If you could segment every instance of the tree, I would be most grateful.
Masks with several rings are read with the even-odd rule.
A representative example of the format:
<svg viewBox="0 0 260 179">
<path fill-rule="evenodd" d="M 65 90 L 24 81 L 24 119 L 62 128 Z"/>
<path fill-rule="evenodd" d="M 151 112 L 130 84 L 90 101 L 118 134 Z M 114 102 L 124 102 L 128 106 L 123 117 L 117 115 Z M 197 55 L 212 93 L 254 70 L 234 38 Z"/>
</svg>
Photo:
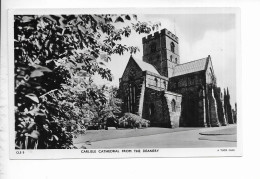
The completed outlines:
<svg viewBox="0 0 260 179">
<path fill-rule="evenodd" d="M 118 118 L 121 114 L 121 107 L 122 101 L 119 97 L 118 99 L 118 88 L 116 87 L 110 86 L 112 87 L 106 87 L 105 85 L 100 88 L 102 90 L 101 94 L 104 94 L 106 99 L 106 102 L 102 104 L 96 104 L 92 105 L 92 108 L 95 113 L 96 113 L 97 121 L 102 122 L 106 122 L 106 119 L 109 117 Z"/>
<path fill-rule="evenodd" d="M 112 77 L 110 69 L 106 68 L 103 62 L 111 61 L 111 54 L 117 54 L 122 55 L 126 52 L 135 53 L 139 48 L 125 45 L 120 43 L 121 40 L 130 36 L 133 31 L 139 33 L 149 33 L 157 28 L 161 24 L 155 24 L 137 21 L 137 15 L 112 15 L 107 14 L 103 15 L 16 15 L 14 18 L 14 38 L 15 80 L 15 104 L 16 110 L 15 114 L 16 148 L 73 148 L 72 137 L 71 131 L 66 127 L 66 123 L 78 119 L 82 117 L 80 112 L 87 104 L 87 98 L 91 97 L 94 103 L 105 103 L 106 101 L 103 95 L 89 83 L 83 81 L 95 74 L 99 75 L 103 78 L 111 81 Z M 119 29 L 115 28 L 115 23 L 121 23 L 128 24 L 124 22 L 132 22 L 131 25 L 127 25 Z"/>
</svg>

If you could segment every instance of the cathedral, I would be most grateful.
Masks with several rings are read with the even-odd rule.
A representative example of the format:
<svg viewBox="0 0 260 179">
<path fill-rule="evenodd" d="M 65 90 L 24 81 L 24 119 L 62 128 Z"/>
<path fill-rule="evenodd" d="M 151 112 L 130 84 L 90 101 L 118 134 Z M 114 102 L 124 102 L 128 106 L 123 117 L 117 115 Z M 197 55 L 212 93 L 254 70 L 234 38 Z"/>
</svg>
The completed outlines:
<svg viewBox="0 0 260 179">
<path fill-rule="evenodd" d="M 164 29 L 142 39 L 143 47 L 143 60 L 137 60 L 131 55 L 127 65 L 122 76 L 119 80 L 119 89 L 120 95 L 123 101 L 122 108 L 122 113 L 129 112 L 138 115 L 150 121 L 151 126 L 176 128 L 179 127 L 215 127 L 222 126 L 234 123 L 234 119 L 232 115 L 232 110 L 229 101 L 229 92 L 225 90 L 223 95 L 220 88 L 217 85 L 211 58 L 210 55 L 203 58 L 185 63 L 180 63 L 179 48 L 179 42 L 178 37 L 166 29 Z"/>
</svg>

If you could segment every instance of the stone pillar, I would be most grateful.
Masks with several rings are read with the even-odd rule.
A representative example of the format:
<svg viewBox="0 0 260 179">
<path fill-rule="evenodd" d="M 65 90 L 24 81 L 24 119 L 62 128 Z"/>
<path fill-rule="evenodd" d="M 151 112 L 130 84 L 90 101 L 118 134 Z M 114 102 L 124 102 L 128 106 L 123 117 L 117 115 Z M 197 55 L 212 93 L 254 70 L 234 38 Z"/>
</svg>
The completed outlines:
<svg viewBox="0 0 260 179">
<path fill-rule="evenodd" d="M 211 119 L 210 114 L 210 106 L 209 99 L 209 95 L 207 92 L 205 97 L 206 107 L 206 118 L 207 126 L 210 127 L 211 127 L 211 122 L 210 124 Z M 206 91 L 209 92 L 209 90 Z"/>
<path fill-rule="evenodd" d="M 225 99 L 221 98 L 221 106 L 223 113 L 223 124 L 222 125 L 224 126 L 228 125 L 228 124 L 225 112 L 224 104 L 224 100 Z"/>
<path fill-rule="evenodd" d="M 227 111 L 227 107 L 225 106 L 225 102 L 224 105 L 224 113 L 227 125 L 229 124 L 228 114 Z"/>
<path fill-rule="evenodd" d="M 237 103 L 235 103 L 234 116 L 234 122 L 236 125 L 237 121 Z"/>
<path fill-rule="evenodd" d="M 214 96 L 217 103 L 217 107 L 218 117 L 219 121 L 222 126 L 226 126 L 227 125 L 224 112 L 223 105 L 223 97 L 221 92 L 221 88 L 214 87 L 213 89 L 214 91 Z"/>
<path fill-rule="evenodd" d="M 203 127 L 207 127 L 206 116 L 206 103 L 205 94 L 205 90 L 203 87 L 200 91 L 199 89 L 199 126 Z"/>
<path fill-rule="evenodd" d="M 210 123 L 211 127 L 217 127 L 221 126 L 218 119 L 217 107 L 216 100 L 214 96 L 213 89 L 211 86 L 209 89 L 208 98 L 209 102 L 210 118 Z"/>
<path fill-rule="evenodd" d="M 232 107 L 230 105 L 230 112 L 231 120 L 232 124 L 236 123 L 234 122 L 234 118 L 232 110 Z"/>
<path fill-rule="evenodd" d="M 231 105 L 227 104 L 226 111 L 228 119 L 228 123 L 230 124 L 234 124 L 232 113 Z"/>
</svg>

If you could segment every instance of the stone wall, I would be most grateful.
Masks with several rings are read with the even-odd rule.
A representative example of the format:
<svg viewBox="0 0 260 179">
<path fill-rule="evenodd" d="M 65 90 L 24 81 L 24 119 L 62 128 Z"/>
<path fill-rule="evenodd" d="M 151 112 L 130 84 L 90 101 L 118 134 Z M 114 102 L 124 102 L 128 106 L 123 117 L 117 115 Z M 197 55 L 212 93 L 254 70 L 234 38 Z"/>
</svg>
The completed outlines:
<svg viewBox="0 0 260 179">
<path fill-rule="evenodd" d="M 181 95 L 170 92 L 164 91 L 158 91 L 154 89 L 147 87 L 145 91 L 143 110 L 142 118 L 150 120 L 151 124 L 151 126 L 164 127 L 169 127 L 174 128 L 179 127 L 180 114 L 181 110 Z M 173 100 L 174 102 L 174 107 L 173 104 Z"/>
<path fill-rule="evenodd" d="M 158 91 L 150 88 L 146 88 L 144 98 L 143 112 L 142 117 L 145 119 L 150 120 L 151 124 L 151 126 L 168 127 L 170 127 L 170 118 L 168 110 L 167 103 L 164 97 L 164 91 Z"/>
<path fill-rule="evenodd" d="M 160 91 L 161 90 L 167 90 L 168 86 L 168 78 L 154 74 L 150 72 L 147 72 L 147 71 L 143 74 L 146 76 L 146 80 L 145 81 L 146 87 L 148 87 L 156 89 Z"/>
<path fill-rule="evenodd" d="M 168 91 L 176 92 L 177 93 L 182 95 L 182 102 L 181 104 L 182 108 L 181 113 L 180 126 L 185 127 L 203 127 L 207 126 L 206 121 L 206 111 L 205 92 L 202 90 L 205 79 L 205 74 L 202 72 L 195 72 L 197 73 L 193 73 L 186 75 L 174 77 L 169 79 Z"/>
<path fill-rule="evenodd" d="M 164 96 L 166 99 L 168 109 L 171 123 L 171 127 L 174 128 L 180 127 L 180 123 L 181 109 L 181 104 L 182 96 L 178 94 L 167 91 L 165 91 L 164 94 Z"/>
<path fill-rule="evenodd" d="M 199 116 L 201 112 L 199 109 L 200 102 L 199 97 L 199 93 L 196 87 L 192 86 L 194 87 L 189 87 L 181 89 L 179 93 L 182 94 L 182 103 L 181 122 L 181 126 L 186 127 L 198 127 L 202 125 L 199 123 L 199 119 L 202 117 Z"/>
</svg>

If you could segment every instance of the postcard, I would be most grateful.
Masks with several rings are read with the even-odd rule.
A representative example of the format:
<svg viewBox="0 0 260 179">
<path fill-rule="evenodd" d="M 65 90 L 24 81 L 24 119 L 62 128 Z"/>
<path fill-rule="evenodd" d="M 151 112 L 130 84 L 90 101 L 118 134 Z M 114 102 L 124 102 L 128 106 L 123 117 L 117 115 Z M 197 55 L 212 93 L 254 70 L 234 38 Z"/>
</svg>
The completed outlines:
<svg viewBox="0 0 260 179">
<path fill-rule="evenodd" d="M 124 8 L 118 9 L 14 9 L 9 11 L 9 43 L 8 47 L 9 81 L 10 159 L 99 158 L 162 157 L 242 156 L 240 104 L 239 83 L 237 76 L 241 72 L 238 66 L 241 62 L 240 55 L 240 12 L 238 8 L 173 8 L 143 9 Z"/>
</svg>

